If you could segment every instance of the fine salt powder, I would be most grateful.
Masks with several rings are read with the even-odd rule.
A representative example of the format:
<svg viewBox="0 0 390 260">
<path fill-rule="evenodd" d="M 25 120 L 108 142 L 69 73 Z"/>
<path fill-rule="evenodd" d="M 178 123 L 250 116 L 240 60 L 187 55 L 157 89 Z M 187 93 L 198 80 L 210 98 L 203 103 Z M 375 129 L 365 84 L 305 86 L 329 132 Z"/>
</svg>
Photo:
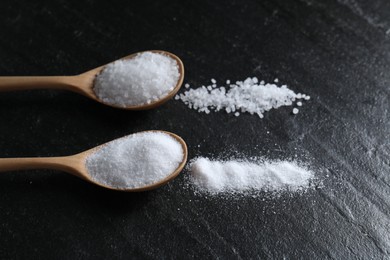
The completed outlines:
<svg viewBox="0 0 390 260">
<path fill-rule="evenodd" d="M 87 169 L 93 180 L 99 183 L 112 187 L 120 189 L 133 188 L 139 188 L 156 183 L 168 176 L 175 171 L 183 159 L 183 148 L 179 142 L 169 135 L 163 132 L 144 132 L 127 136 L 108 143 L 88 157 L 86 163 Z"/>
<path fill-rule="evenodd" d="M 230 80 L 226 80 L 227 87 L 223 86 L 219 86 L 217 87 L 215 78 L 210 81 L 214 84 L 207 86 L 203 86 L 192 90 L 188 84 L 187 86 L 188 90 L 181 94 L 175 96 L 175 100 L 182 100 L 190 108 L 208 114 L 212 111 L 219 111 L 223 109 L 228 113 L 232 113 L 236 116 L 238 116 L 237 112 L 239 111 L 243 113 L 257 114 L 260 118 L 264 117 L 264 112 L 284 106 L 291 106 L 295 101 L 300 99 L 309 101 L 310 97 L 303 94 L 297 94 L 285 85 L 279 86 L 275 84 L 265 83 L 263 80 L 259 82 L 258 78 L 254 77 L 242 81 L 238 81 L 234 84 L 230 84 Z M 279 80 L 275 79 L 276 84 Z"/>
<path fill-rule="evenodd" d="M 191 162 L 189 168 L 191 173 L 190 180 L 199 191 L 212 194 L 227 193 L 243 193 L 253 191 L 267 191 L 276 192 L 286 190 L 293 192 L 305 190 L 309 187 L 314 176 L 313 172 L 303 167 L 299 166 L 296 162 L 282 161 L 263 161 L 259 162 L 237 161 L 233 160 L 229 161 L 213 161 L 206 158 L 200 157 Z"/>
<path fill-rule="evenodd" d="M 151 52 L 143 52 L 130 59 L 119 60 L 107 65 L 100 74 L 96 77 L 93 90 L 99 99 L 104 103 L 111 105 L 122 107 L 133 106 L 147 104 L 158 100 L 166 96 L 169 92 L 173 90 L 177 83 L 180 75 L 177 62 L 169 56 L 163 54 Z"/>
</svg>

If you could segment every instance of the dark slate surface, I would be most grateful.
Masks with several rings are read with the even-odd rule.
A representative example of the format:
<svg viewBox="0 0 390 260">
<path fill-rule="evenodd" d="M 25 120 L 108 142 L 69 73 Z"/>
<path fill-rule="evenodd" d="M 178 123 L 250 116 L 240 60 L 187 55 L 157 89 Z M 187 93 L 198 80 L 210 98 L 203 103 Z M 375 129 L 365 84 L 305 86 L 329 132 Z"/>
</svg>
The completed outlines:
<svg viewBox="0 0 390 260">
<path fill-rule="evenodd" d="M 252 75 L 270 81 L 276 77 L 296 91 L 311 94 L 312 100 L 304 105 L 297 116 L 291 115 L 291 107 L 270 111 L 262 121 L 255 116 L 243 115 L 237 118 L 222 112 L 206 115 L 187 109 L 183 103 L 173 100 L 156 110 L 140 112 L 121 111 L 98 104 L 84 97 L 64 91 L 41 90 L 7 93 L 0 93 L 0 157 L 70 155 L 121 136 L 142 130 L 161 129 L 178 133 L 188 142 L 190 158 L 204 156 L 233 155 L 237 151 L 247 156 L 266 156 L 270 158 L 298 158 L 310 163 L 324 187 L 301 195 L 273 198 L 264 194 L 257 198 L 243 197 L 232 199 L 196 196 L 185 187 L 185 172 L 167 186 L 147 193 L 127 194 L 104 190 L 61 172 L 38 170 L 0 174 L 0 259 L 127 259 L 131 258 L 150 259 L 384 259 L 390 258 L 390 147 L 389 143 L 390 27 L 390 2 L 385 0 L 361 0 L 167 1 L 29 1 L 5 0 L 0 2 L 0 75 L 67 75 L 76 74 L 137 51 L 152 49 L 161 49 L 173 52 L 183 59 L 186 70 L 186 82 L 196 85 L 206 84 L 213 77 L 220 81 L 241 80 Z"/>
</svg>

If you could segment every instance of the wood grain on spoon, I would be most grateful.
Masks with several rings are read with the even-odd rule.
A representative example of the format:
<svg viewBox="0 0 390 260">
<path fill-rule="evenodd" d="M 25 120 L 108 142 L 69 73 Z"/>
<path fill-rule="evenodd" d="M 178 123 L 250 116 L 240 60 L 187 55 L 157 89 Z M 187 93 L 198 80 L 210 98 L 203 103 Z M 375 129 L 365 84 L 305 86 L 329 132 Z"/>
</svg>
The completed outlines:
<svg viewBox="0 0 390 260">
<path fill-rule="evenodd" d="M 30 90 L 31 89 L 58 89 L 67 90 L 81 94 L 105 105 L 111 106 L 116 108 L 132 110 L 142 110 L 151 109 L 161 105 L 173 97 L 178 91 L 183 83 L 184 75 L 184 66 L 181 60 L 175 55 L 169 52 L 158 50 L 147 51 L 166 55 L 175 60 L 178 66 L 180 76 L 174 89 L 161 99 L 152 102 L 148 104 L 144 104 L 140 105 L 123 107 L 104 103 L 95 95 L 93 88 L 95 77 L 103 70 L 106 65 L 101 66 L 93 69 L 81 74 L 73 76 L 26 76 L 0 77 L 0 91 Z M 130 59 L 141 53 L 142 52 L 135 53 L 122 58 L 123 59 Z"/>
<path fill-rule="evenodd" d="M 89 182 L 108 189 L 130 192 L 136 192 L 149 190 L 157 188 L 165 184 L 176 177 L 181 172 L 185 165 L 187 160 L 187 146 L 183 139 L 175 134 L 163 131 L 151 131 L 154 132 L 162 132 L 169 135 L 179 142 L 183 150 L 183 159 L 177 168 L 170 174 L 166 177 L 152 184 L 137 188 L 121 189 L 105 185 L 97 182 L 93 180 L 88 172 L 86 165 L 86 159 L 92 154 L 102 148 L 105 144 L 96 147 L 75 155 L 70 156 L 56 157 L 24 158 L 0 158 L 0 172 L 4 172 L 20 170 L 43 169 L 50 169 L 62 171 L 71 174 Z"/>
</svg>

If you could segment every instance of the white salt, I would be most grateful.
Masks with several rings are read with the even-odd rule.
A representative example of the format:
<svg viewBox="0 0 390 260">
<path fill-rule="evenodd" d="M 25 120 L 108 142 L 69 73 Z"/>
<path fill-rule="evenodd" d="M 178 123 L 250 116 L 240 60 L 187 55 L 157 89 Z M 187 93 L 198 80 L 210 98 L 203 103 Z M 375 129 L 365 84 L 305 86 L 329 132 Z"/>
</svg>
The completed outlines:
<svg viewBox="0 0 390 260">
<path fill-rule="evenodd" d="M 299 99 L 302 99 L 302 94 L 297 94 L 285 85 L 279 86 L 275 84 L 271 84 L 260 81 L 255 77 L 251 78 L 249 77 L 243 81 L 238 81 L 234 84 L 230 84 L 229 87 L 221 86 L 212 88 L 204 86 L 195 89 L 191 88 L 185 91 L 184 93 L 176 95 L 175 99 L 181 99 L 189 108 L 198 110 L 198 112 L 203 112 L 208 113 L 211 111 L 217 111 L 224 110 L 228 113 L 234 112 L 237 117 L 236 111 L 243 113 L 257 114 L 260 118 L 264 117 L 263 113 L 272 109 L 278 108 L 282 106 L 290 106 Z"/>
<path fill-rule="evenodd" d="M 145 132 L 138 133 L 121 138 L 108 143 L 88 157 L 86 161 L 86 167 L 92 179 L 98 183 L 108 186 L 120 189 L 135 188 L 139 188 L 154 184 L 164 179 L 176 170 L 183 159 L 184 153 L 181 144 L 175 139 L 169 135 L 163 132 Z"/>
<path fill-rule="evenodd" d="M 253 191 L 270 191 L 275 192 L 287 190 L 292 192 L 297 191 L 301 191 L 310 187 L 314 174 L 309 170 L 300 166 L 295 162 L 283 161 L 264 161 L 256 163 L 245 161 L 214 161 L 200 157 L 191 162 L 189 167 L 191 172 L 190 179 L 191 183 L 195 185 L 196 189 L 202 192 L 213 194 L 224 193 L 243 193 Z"/>
<path fill-rule="evenodd" d="M 302 106 L 302 102 L 300 100 L 298 103 L 297 101 L 297 106 Z"/>
<path fill-rule="evenodd" d="M 158 100 L 166 96 L 169 92 L 173 90 L 177 83 L 180 75 L 177 62 L 173 59 L 164 54 L 149 52 L 143 52 L 130 59 L 119 60 L 107 65 L 100 74 L 96 77 L 93 90 L 98 98 L 104 103 L 111 105 L 122 107 L 133 106 L 147 104 Z"/>
<path fill-rule="evenodd" d="M 292 113 L 294 114 L 298 114 L 299 110 L 298 108 L 293 108 Z"/>
</svg>

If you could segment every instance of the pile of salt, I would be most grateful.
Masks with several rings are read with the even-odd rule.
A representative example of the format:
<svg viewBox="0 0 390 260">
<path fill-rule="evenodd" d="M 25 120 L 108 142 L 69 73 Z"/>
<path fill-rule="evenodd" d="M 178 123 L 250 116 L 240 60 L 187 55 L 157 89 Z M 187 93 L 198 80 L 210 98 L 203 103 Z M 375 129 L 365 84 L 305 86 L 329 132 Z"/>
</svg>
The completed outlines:
<svg viewBox="0 0 390 260">
<path fill-rule="evenodd" d="M 108 143 L 88 157 L 86 163 L 87 169 L 93 180 L 99 183 L 112 187 L 120 189 L 137 188 L 144 187 L 161 181 L 175 171 L 183 160 L 184 153 L 181 144 L 175 139 L 169 135 L 163 132 L 141 132 L 118 139 Z"/>
<path fill-rule="evenodd" d="M 175 100 L 182 100 L 190 108 L 209 114 L 211 110 L 218 111 L 223 109 L 228 113 L 233 113 L 236 117 L 245 112 L 252 114 L 257 114 L 260 118 L 264 117 L 263 113 L 272 109 L 278 108 L 282 106 L 290 106 L 298 99 L 310 100 L 310 96 L 304 94 L 296 93 L 288 88 L 286 85 L 278 86 L 274 84 L 265 83 L 264 81 L 260 81 L 255 77 L 242 81 L 238 81 L 234 84 L 230 84 L 230 80 L 225 81 L 228 87 L 222 86 L 216 86 L 216 79 L 211 79 L 211 85 L 193 89 L 191 89 L 189 84 L 184 85 L 187 90 L 182 94 L 175 95 Z M 302 105 L 301 100 L 297 104 L 298 106 Z M 298 110 L 293 110 L 294 114 L 298 113 Z M 275 84 L 279 81 L 275 79 Z"/>
<path fill-rule="evenodd" d="M 119 60 L 107 65 L 100 74 L 96 77 L 93 89 L 97 97 L 104 103 L 111 105 L 123 107 L 133 106 L 147 104 L 160 99 L 164 97 L 172 91 L 176 85 L 180 76 L 178 64 L 175 60 L 168 56 L 163 54 L 151 52 L 143 52 L 130 59 Z"/>
<path fill-rule="evenodd" d="M 200 158 L 196 159 L 190 163 L 189 167 L 191 172 L 190 181 L 199 191 L 212 194 L 227 193 L 242 193 L 261 190 L 274 192 L 288 190 L 292 192 L 304 190 L 309 187 L 314 176 L 312 172 L 301 166 L 297 163 L 292 161 L 266 161 L 253 162 L 232 160 L 228 161 L 212 161 L 207 158 Z"/>
</svg>

